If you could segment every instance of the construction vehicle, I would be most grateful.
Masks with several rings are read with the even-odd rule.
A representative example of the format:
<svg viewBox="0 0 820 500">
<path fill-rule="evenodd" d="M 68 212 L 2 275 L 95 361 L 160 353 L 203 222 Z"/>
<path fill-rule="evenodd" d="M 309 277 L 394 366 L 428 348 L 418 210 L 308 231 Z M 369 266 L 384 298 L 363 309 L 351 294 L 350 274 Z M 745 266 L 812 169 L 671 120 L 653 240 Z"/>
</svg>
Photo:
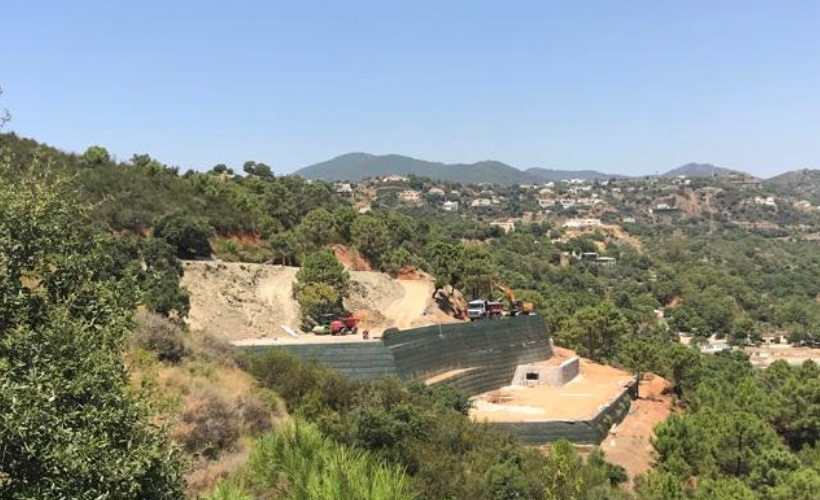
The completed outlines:
<svg viewBox="0 0 820 500">
<path fill-rule="evenodd" d="M 534 314 L 534 303 L 527 301 L 517 300 L 514 291 L 507 285 L 499 281 L 493 281 L 493 287 L 504 293 L 508 302 L 508 306 L 507 313 L 509 316 L 528 315 Z"/>
<path fill-rule="evenodd" d="M 472 321 L 496 318 L 502 316 L 504 312 L 504 308 L 502 302 L 481 299 L 477 300 L 474 300 L 468 303 L 467 316 Z"/>
<path fill-rule="evenodd" d="M 338 316 L 330 314 L 326 314 L 322 316 L 322 321 L 311 329 L 312 333 L 319 335 L 324 335 L 328 334 L 335 335 L 344 335 L 350 333 L 357 333 L 359 320 L 354 315 Z"/>
</svg>

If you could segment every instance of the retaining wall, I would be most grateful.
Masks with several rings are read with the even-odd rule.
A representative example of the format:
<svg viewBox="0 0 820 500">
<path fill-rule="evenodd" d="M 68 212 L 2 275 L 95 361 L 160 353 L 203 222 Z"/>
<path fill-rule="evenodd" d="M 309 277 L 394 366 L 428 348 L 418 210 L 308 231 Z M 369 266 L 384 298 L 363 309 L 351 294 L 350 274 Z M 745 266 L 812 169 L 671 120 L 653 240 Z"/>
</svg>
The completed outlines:
<svg viewBox="0 0 820 500">
<path fill-rule="evenodd" d="M 436 382 L 452 385 L 470 396 L 511 384 L 517 365 L 548 359 L 552 354 L 544 318 L 537 316 L 519 316 L 511 318 L 426 327 L 386 334 L 382 339 L 384 344 L 392 353 L 398 375 L 404 379 L 419 378 L 426 379 L 450 371 L 465 370 L 459 374 Z"/>
<path fill-rule="evenodd" d="M 544 319 L 537 316 L 520 316 L 512 318 L 426 327 L 385 334 L 381 342 L 369 341 L 334 342 L 310 344 L 282 344 L 259 346 L 244 346 L 240 348 L 258 352 L 273 348 L 282 349 L 308 361 L 314 361 L 331 367 L 354 379 L 372 381 L 392 374 L 404 379 L 424 379 L 454 371 L 458 373 L 435 382 L 453 385 L 470 396 L 499 388 L 510 384 L 518 366 L 548 359 L 552 354 Z M 606 436 L 612 424 L 621 421 L 629 410 L 631 399 L 628 388 L 592 420 L 507 423 L 492 423 L 517 436 L 526 443 L 537 445 L 563 439 L 578 443 L 598 444 Z M 559 368 L 559 375 L 569 380 L 577 374 L 577 358 L 575 363 L 565 362 Z"/>
<path fill-rule="evenodd" d="M 255 346 L 244 346 L 240 348 L 254 352 L 263 352 L 272 348 L 284 350 L 306 361 L 313 361 L 330 367 L 353 379 L 360 380 L 375 380 L 390 375 L 397 375 L 396 368 L 392 353 L 382 342 L 334 342 L 311 344 L 286 344 Z"/>
<path fill-rule="evenodd" d="M 541 445 L 563 439 L 576 443 L 589 444 L 599 444 L 607 436 L 612 424 L 621 422 L 628 413 L 631 405 L 633 387 L 628 387 L 594 418 L 588 420 L 570 421 L 555 421 L 504 423 L 489 423 L 516 436 L 524 442 L 531 445 Z"/>
<path fill-rule="evenodd" d="M 283 344 L 243 347 L 250 350 L 260 352 L 270 348 L 283 349 L 306 360 L 312 360 L 335 369 L 354 379 L 373 380 L 388 375 L 396 375 L 404 379 L 424 379 L 450 371 L 465 369 L 462 373 L 437 382 L 451 384 L 469 395 L 473 395 L 510 384 L 517 365 L 548 359 L 552 354 L 544 319 L 537 316 L 520 316 L 511 318 L 432 326 L 394 332 L 385 334 L 380 342 L 369 341 L 333 342 L 309 344 Z"/>
</svg>

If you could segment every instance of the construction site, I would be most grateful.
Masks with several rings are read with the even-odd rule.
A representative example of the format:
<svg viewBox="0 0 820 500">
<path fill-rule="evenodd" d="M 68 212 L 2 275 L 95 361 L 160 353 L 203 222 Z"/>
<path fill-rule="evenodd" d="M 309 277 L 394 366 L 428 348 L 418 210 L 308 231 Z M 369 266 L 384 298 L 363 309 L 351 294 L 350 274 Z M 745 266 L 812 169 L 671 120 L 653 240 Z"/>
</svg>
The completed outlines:
<svg viewBox="0 0 820 500">
<path fill-rule="evenodd" d="M 531 313 L 531 304 L 509 302 L 515 313 L 489 314 L 493 304 L 461 301 L 463 309 L 485 308 L 481 311 L 471 310 L 463 320 L 441 307 L 442 301 L 433 296 L 433 279 L 421 273 L 409 274 L 397 279 L 373 271 L 352 271 L 353 292 L 344 305 L 358 316 L 357 334 L 339 335 L 318 335 L 298 330 L 298 305 L 292 298 L 292 284 L 297 268 L 243 264 L 186 263 L 186 285 L 193 291 L 190 326 L 229 341 L 237 348 L 259 352 L 269 349 L 283 349 L 302 358 L 331 367 L 357 380 L 372 380 L 387 376 L 454 386 L 470 396 L 474 404 L 469 414 L 474 420 L 503 428 L 530 445 L 544 445 L 562 438 L 581 445 L 617 446 L 619 427 L 632 429 L 638 450 L 631 450 L 622 465 L 638 472 L 650 467 L 649 442 L 652 426 L 668 414 L 668 404 L 646 416 L 647 424 L 633 421 L 643 412 L 632 403 L 637 390 L 635 375 L 576 356 L 574 352 L 553 345 L 544 319 Z"/>
</svg>

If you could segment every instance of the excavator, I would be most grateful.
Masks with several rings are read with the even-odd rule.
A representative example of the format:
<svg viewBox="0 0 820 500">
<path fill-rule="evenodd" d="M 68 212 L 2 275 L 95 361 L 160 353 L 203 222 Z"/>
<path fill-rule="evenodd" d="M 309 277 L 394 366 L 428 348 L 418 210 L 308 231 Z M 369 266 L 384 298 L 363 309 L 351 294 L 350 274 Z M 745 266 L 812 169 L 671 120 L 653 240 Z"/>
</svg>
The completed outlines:
<svg viewBox="0 0 820 500">
<path fill-rule="evenodd" d="M 508 316 L 529 315 L 534 314 L 534 304 L 531 302 L 519 300 L 516 299 L 514 291 L 507 285 L 499 281 L 495 280 L 492 283 L 493 287 L 504 293 L 509 304 Z"/>
</svg>

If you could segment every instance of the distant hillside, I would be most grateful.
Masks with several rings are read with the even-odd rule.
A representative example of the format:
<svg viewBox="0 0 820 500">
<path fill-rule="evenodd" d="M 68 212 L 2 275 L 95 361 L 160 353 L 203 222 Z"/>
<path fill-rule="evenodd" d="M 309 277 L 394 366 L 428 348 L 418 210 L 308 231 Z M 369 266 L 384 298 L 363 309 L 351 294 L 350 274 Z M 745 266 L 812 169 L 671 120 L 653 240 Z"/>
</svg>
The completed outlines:
<svg viewBox="0 0 820 500">
<path fill-rule="evenodd" d="M 696 177 L 721 177 L 733 174 L 739 174 L 748 175 L 743 172 L 720 167 L 706 163 L 688 163 L 662 174 L 661 177 L 675 177 L 679 176 Z"/>
<path fill-rule="evenodd" d="M 576 171 L 568 170 L 557 170 L 541 168 L 530 168 L 524 172 L 536 177 L 542 182 L 554 182 L 571 179 L 596 180 L 601 180 L 617 178 L 623 178 L 628 177 L 623 175 L 608 174 L 592 170 L 580 170 Z"/>
<path fill-rule="evenodd" d="M 591 171 L 569 171 L 534 168 L 523 171 L 497 161 L 486 161 L 470 164 L 448 164 L 421 160 L 399 155 L 375 155 L 364 153 L 350 153 L 313 165 L 297 170 L 294 174 L 310 179 L 318 179 L 330 181 L 345 180 L 355 181 L 370 177 L 381 177 L 389 175 L 416 175 L 443 181 L 478 184 L 483 183 L 504 185 L 537 183 L 577 178 L 586 179 L 600 178 L 605 179 L 613 176 Z"/>
<path fill-rule="evenodd" d="M 789 194 L 800 199 L 805 199 L 815 204 L 820 204 L 820 170 L 812 169 L 803 169 L 801 170 L 790 171 L 765 180 L 764 184 L 769 190 L 778 194 Z"/>
</svg>

